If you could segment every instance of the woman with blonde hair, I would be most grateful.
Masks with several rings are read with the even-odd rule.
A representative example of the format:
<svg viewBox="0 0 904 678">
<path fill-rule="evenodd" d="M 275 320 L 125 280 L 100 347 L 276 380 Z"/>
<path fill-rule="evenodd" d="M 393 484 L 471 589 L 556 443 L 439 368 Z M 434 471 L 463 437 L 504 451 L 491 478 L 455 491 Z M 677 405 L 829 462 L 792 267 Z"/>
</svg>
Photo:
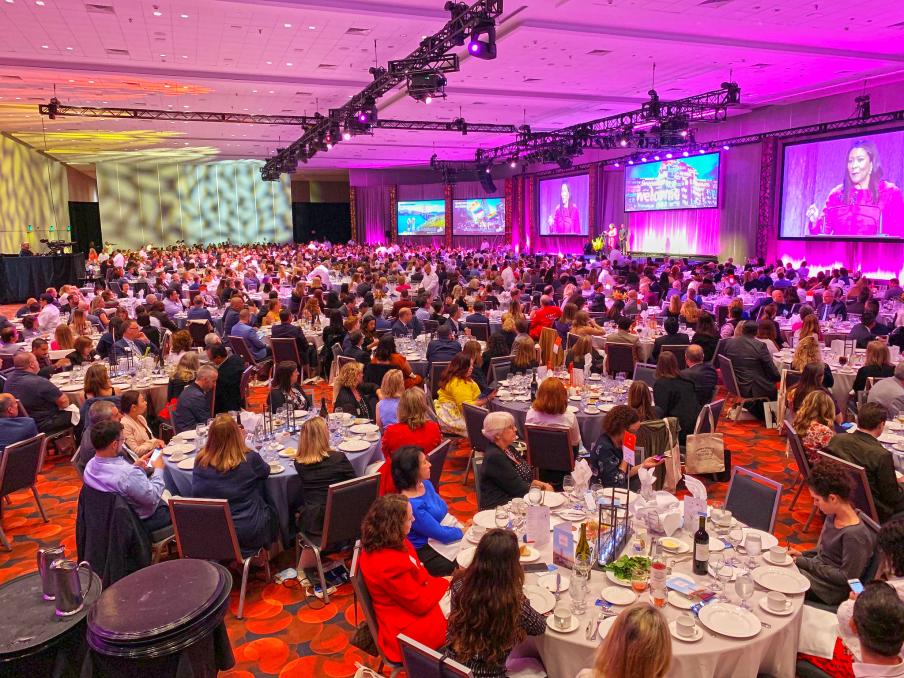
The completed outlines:
<svg viewBox="0 0 904 678">
<path fill-rule="evenodd" d="M 672 643 L 666 618 L 660 611 L 647 603 L 637 603 L 621 611 L 597 651 L 593 669 L 582 670 L 575 678 L 662 678 L 668 673 L 672 659 Z"/>
<path fill-rule="evenodd" d="M 69 325 L 72 332 L 75 337 L 82 336 L 87 336 L 93 334 L 93 326 L 88 320 L 85 311 L 80 308 L 73 309 Z"/>
<path fill-rule="evenodd" d="M 800 340 L 792 358 L 791 368 L 802 373 L 808 364 L 815 363 L 823 364 L 823 373 L 822 385 L 830 390 L 834 385 L 834 378 L 828 364 L 823 363 L 823 357 L 819 342 L 815 335 L 810 335 Z"/>
<path fill-rule="evenodd" d="M 694 328 L 699 317 L 700 311 L 696 303 L 693 299 L 688 298 L 682 305 L 680 310 L 679 319 Z"/>
<path fill-rule="evenodd" d="M 50 346 L 51 350 L 72 350 L 74 347 L 74 340 L 73 333 L 69 325 L 61 324 L 54 329 L 54 340 L 52 341 Z"/>
<path fill-rule="evenodd" d="M 102 296 L 98 295 L 92 299 L 89 305 L 89 310 L 88 314 L 96 317 L 101 325 L 105 328 L 108 326 L 109 319 L 105 309 L 105 302 Z"/>
<path fill-rule="evenodd" d="M 331 449 L 326 421 L 320 417 L 315 417 L 305 422 L 300 432 L 294 465 L 302 486 L 303 505 L 300 509 L 298 526 L 306 535 L 320 535 L 322 532 L 328 488 L 332 484 L 355 478 L 355 472 L 345 453 Z"/>
<path fill-rule="evenodd" d="M 389 426 L 398 422 L 398 409 L 400 398 L 405 391 L 404 378 L 401 371 L 397 369 L 390 369 L 383 377 L 381 385 L 377 393 L 379 399 L 376 409 L 376 423 L 382 430 Z"/>
<path fill-rule="evenodd" d="M 533 340 L 527 335 L 519 335 L 515 340 L 512 347 L 512 353 L 511 374 L 523 374 L 535 369 L 539 366 L 536 350 L 536 346 Z"/>
<path fill-rule="evenodd" d="M 384 458 L 384 463 L 380 470 L 381 478 L 380 494 L 395 493 L 391 472 L 391 457 L 396 450 L 404 446 L 415 446 L 427 453 L 441 443 L 442 435 L 438 423 L 432 419 L 426 397 L 422 389 L 407 389 L 401 395 L 397 411 L 398 423 L 387 426 L 382 437 L 381 448 Z"/>
<path fill-rule="evenodd" d="M 197 372 L 200 367 L 200 359 L 198 354 L 194 352 L 186 352 L 179 360 L 170 377 L 167 388 L 167 400 L 178 398 L 186 387 L 195 380 Z"/>
<path fill-rule="evenodd" d="M 829 394 L 822 390 L 814 390 L 807 394 L 794 416 L 793 423 L 793 428 L 800 438 L 802 445 L 811 465 L 816 463 L 819 459 L 818 452 L 824 448 L 835 435 L 834 425 L 836 414 L 836 410 L 834 402 Z"/>
<path fill-rule="evenodd" d="M 364 366 L 359 362 L 347 363 L 341 367 L 333 385 L 336 396 L 334 402 L 334 411 L 348 413 L 358 418 L 374 420 L 376 405 L 376 388 L 374 384 L 364 383 Z"/>
<path fill-rule="evenodd" d="M 571 333 L 580 336 L 590 335 L 595 336 L 605 336 L 605 330 L 598 325 L 595 321 L 591 319 L 587 311 L 581 310 L 576 313 L 571 329 Z"/>
<path fill-rule="evenodd" d="M 874 340 L 867 343 L 864 365 L 859 368 L 852 387 L 855 393 L 865 390 L 868 378 L 885 378 L 894 376 L 894 366 L 891 361 L 889 347 L 884 341 Z"/>
<path fill-rule="evenodd" d="M 271 471 L 269 466 L 258 453 L 246 447 L 244 433 L 232 416 L 226 413 L 217 415 L 210 426 L 206 443 L 196 456 L 192 476 L 192 496 L 216 499 L 227 499 L 241 553 L 244 558 L 252 556 L 261 549 L 272 545 L 276 535 L 276 512 L 268 505 L 265 483 Z"/>
<path fill-rule="evenodd" d="M 665 316 L 668 317 L 680 317 L 682 305 L 680 297 L 680 294 L 676 294 L 669 298 L 669 302 Z"/>
<path fill-rule="evenodd" d="M 512 327 L 514 329 L 517 323 L 522 320 L 526 319 L 521 302 L 516 298 L 511 300 L 507 311 L 503 313 L 501 319 L 504 325 L 508 319 L 511 321 Z"/>
<path fill-rule="evenodd" d="M 817 340 L 822 340 L 821 333 L 818 319 L 815 313 L 810 313 L 803 318 L 801 326 L 797 332 L 798 340 L 801 341 L 809 337 L 816 337 Z"/>
</svg>

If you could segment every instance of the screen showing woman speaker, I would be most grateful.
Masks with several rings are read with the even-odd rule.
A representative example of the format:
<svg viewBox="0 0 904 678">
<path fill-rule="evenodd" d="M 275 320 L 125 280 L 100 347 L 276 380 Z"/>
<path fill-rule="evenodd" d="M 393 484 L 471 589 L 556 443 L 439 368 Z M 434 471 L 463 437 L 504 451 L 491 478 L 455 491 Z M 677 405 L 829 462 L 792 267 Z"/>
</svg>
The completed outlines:
<svg viewBox="0 0 904 678">
<path fill-rule="evenodd" d="M 586 236 L 588 232 L 589 202 L 589 173 L 540 180 L 538 188 L 540 225 L 540 235 Z"/>
<path fill-rule="evenodd" d="M 784 149 L 780 237 L 802 239 L 904 239 L 904 200 L 901 187 L 904 183 L 904 130 L 786 145 Z"/>
</svg>

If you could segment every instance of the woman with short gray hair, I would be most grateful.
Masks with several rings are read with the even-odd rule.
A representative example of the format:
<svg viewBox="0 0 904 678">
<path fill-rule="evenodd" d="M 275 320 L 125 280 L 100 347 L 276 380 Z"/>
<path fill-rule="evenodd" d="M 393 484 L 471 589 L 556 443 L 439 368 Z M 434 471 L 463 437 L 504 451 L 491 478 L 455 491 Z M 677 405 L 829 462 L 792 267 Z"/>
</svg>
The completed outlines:
<svg viewBox="0 0 904 678">
<path fill-rule="evenodd" d="M 480 491 L 480 510 L 492 508 L 506 503 L 511 500 L 525 495 L 531 486 L 537 486 L 546 491 L 553 491 L 553 486 L 534 479 L 531 468 L 512 445 L 519 435 L 513 415 L 507 412 L 492 412 L 485 417 L 482 428 L 482 433 L 489 442 L 487 446 L 479 475 Z"/>
</svg>

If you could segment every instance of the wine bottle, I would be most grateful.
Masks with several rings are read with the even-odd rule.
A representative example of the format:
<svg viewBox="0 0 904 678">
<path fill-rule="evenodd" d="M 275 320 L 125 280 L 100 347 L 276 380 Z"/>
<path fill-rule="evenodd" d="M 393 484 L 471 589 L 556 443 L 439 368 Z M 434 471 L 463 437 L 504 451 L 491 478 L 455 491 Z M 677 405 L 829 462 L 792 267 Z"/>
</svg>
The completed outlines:
<svg viewBox="0 0 904 678">
<path fill-rule="evenodd" d="M 538 387 L 537 378 L 537 371 L 535 368 L 532 372 L 532 380 L 530 386 L 530 397 L 532 402 L 536 399 Z"/>
<path fill-rule="evenodd" d="M 667 592 L 667 572 L 665 560 L 662 555 L 661 547 L 657 541 L 654 546 L 650 575 L 650 594 L 653 604 L 657 607 L 664 607 L 666 602 Z"/>
<path fill-rule="evenodd" d="M 324 419 L 328 419 L 328 414 L 325 397 L 322 397 L 321 401 L 321 405 L 319 413 L 319 416 Z"/>
<path fill-rule="evenodd" d="M 582 523 L 580 527 L 580 532 L 578 541 L 575 550 L 575 559 L 577 560 L 584 559 L 589 560 L 591 556 L 591 550 L 586 534 L 586 523 Z"/>
<path fill-rule="evenodd" d="M 694 534 L 693 570 L 694 574 L 701 575 L 707 574 L 709 555 L 709 537 L 705 525 L 706 517 L 704 513 L 699 516 L 699 528 Z"/>
</svg>

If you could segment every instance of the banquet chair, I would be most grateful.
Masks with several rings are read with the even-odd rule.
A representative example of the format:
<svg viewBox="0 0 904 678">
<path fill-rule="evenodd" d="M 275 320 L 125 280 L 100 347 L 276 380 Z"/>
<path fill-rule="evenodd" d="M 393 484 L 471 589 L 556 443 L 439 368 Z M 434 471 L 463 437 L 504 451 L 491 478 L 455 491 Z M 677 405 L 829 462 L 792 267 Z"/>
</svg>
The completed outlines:
<svg viewBox="0 0 904 678">
<path fill-rule="evenodd" d="M 350 580 L 356 601 L 363 612 L 366 624 L 374 641 L 379 637 L 379 628 L 371 596 L 364 579 L 359 570 L 360 565 L 359 560 L 361 549 L 360 540 L 355 544 L 350 571 Z M 395 678 L 404 666 L 391 661 L 384 655 L 379 645 L 375 642 L 380 662 L 376 672 L 381 675 L 384 665 L 391 669 L 390 678 Z M 357 606 L 355 606 L 355 621 L 357 626 Z M 412 677 L 416 675 L 408 673 Z"/>
<path fill-rule="evenodd" d="M 431 465 L 430 474 L 430 479 L 433 486 L 438 492 L 446 459 L 453 442 L 451 439 L 444 440 L 432 450 L 427 453 L 427 458 Z"/>
<path fill-rule="evenodd" d="M 772 480 L 743 467 L 735 467 L 732 472 L 724 503 L 725 509 L 731 511 L 733 516 L 749 527 L 772 533 L 779 507 L 782 489 L 781 483 Z"/>
<path fill-rule="evenodd" d="M 179 557 L 221 561 L 232 561 L 242 564 L 243 570 L 237 616 L 238 620 L 243 618 L 248 578 L 251 564 L 256 558 L 263 562 L 268 584 L 270 580 L 269 553 L 265 547 L 248 558 L 242 557 L 228 501 L 224 499 L 210 499 L 171 497 L 168 501 Z"/>
<path fill-rule="evenodd" d="M 450 361 L 439 361 L 431 364 L 429 376 L 430 380 L 429 384 L 431 400 L 437 398 L 440 379 L 446 368 L 450 365 Z"/>
<path fill-rule="evenodd" d="M 464 484 L 467 484 L 470 471 L 478 456 L 481 458 L 489 442 L 483 435 L 482 430 L 484 420 L 488 413 L 487 409 L 466 403 L 462 403 L 462 412 L 465 420 L 466 428 L 471 447 L 465 473 Z"/>
<path fill-rule="evenodd" d="M 273 359 L 275 363 L 286 361 L 292 362 L 299 366 L 301 371 L 302 361 L 298 351 L 298 345 L 294 337 L 285 337 L 283 338 L 271 338 L 271 343 Z"/>
<path fill-rule="evenodd" d="M 796 484 L 797 488 L 790 504 L 789 511 L 793 509 L 803 489 L 807 484 L 810 473 L 810 463 L 801 440 L 799 436 L 791 424 L 786 421 L 784 423 L 785 433 L 788 440 L 788 445 L 791 451 L 798 469 L 798 474 L 792 487 Z M 816 507 L 814 503 L 802 530 L 806 533 L 816 512 Z"/>
<path fill-rule="evenodd" d="M 578 335 L 568 332 L 566 336 L 566 350 L 572 349 L 573 347 L 581 337 Z"/>
<path fill-rule="evenodd" d="M 547 471 L 554 473 L 571 473 L 574 468 L 574 453 L 568 439 L 568 433 L 566 429 L 550 427 L 526 425 L 524 429 L 527 448 L 527 463 L 539 472 Z"/>
<path fill-rule="evenodd" d="M 633 345 L 627 343 L 607 342 L 605 346 L 605 350 L 607 359 L 607 375 L 614 377 L 617 373 L 633 374 L 635 365 Z"/>
<path fill-rule="evenodd" d="M 332 385 L 334 382 L 338 373 L 339 365 L 338 359 L 341 353 L 341 346 L 338 342 L 333 344 L 330 348 L 332 355 L 332 360 L 330 367 L 328 382 Z"/>
<path fill-rule="evenodd" d="M 680 370 L 686 369 L 687 366 L 685 356 L 688 345 L 663 345 L 661 348 L 662 351 L 668 351 L 674 353 Z"/>
<path fill-rule="evenodd" d="M 473 672 L 465 666 L 414 640 L 403 634 L 397 636 L 402 653 L 403 665 L 407 675 L 419 678 L 473 678 Z"/>
<path fill-rule="evenodd" d="M 233 336 L 229 335 L 228 339 L 229 345 L 235 353 L 241 357 L 248 365 L 256 365 L 258 361 L 254 357 L 249 348 L 246 341 L 243 337 Z"/>
<path fill-rule="evenodd" d="M 648 386 L 653 387 L 655 380 L 655 376 L 656 366 L 648 363 L 636 363 L 634 369 L 632 379 L 645 382 Z"/>
<path fill-rule="evenodd" d="M 341 369 L 344 365 L 358 362 L 356 358 L 347 356 L 340 355 L 336 357 L 338 368 L 336 369 Z"/>
<path fill-rule="evenodd" d="M 492 357 L 490 360 L 487 378 L 489 383 L 498 382 L 507 378 L 511 369 L 511 356 Z"/>
<path fill-rule="evenodd" d="M 307 549 L 311 549 L 315 557 L 324 603 L 329 604 L 328 586 L 325 577 L 321 554 L 327 546 L 352 542 L 360 537 L 361 525 L 365 515 L 379 495 L 380 476 L 375 474 L 329 485 L 326 501 L 323 526 L 321 535 L 307 535 L 299 529 L 296 545 L 298 553 L 297 570 L 302 573 L 304 553 Z"/>
<path fill-rule="evenodd" d="M 482 504 L 481 499 L 480 476 L 482 469 L 482 460 L 475 460 L 473 467 L 475 480 L 475 497 L 477 501 L 478 510 L 482 510 L 485 508 Z"/>
<path fill-rule="evenodd" d="M 6 370 L 13 369 L 13 355 L 3 354 L 0 357 L 0 370 Z M 5 376 L 4 378 L 4 384 L 5 382 Z"/>
<path fill-rule="evenodd" d="M 721 414 L 725 401 L 723 400 L 714 401 L 703 406 L 695 424 L 694 435 L 709 433 L 714 433 L 718 427 L 719 418 Z M 711 430 L 709 425 L 710 417 L 712 415 L 713 427 Z"/>
<path fill-rule="evenodd" d="M 557 331 L 550 327 L 544 327 L 541 331 L 539 339 L 538 346 L 540 353 L 538 362 L 542 365 L 548 365 L 551 363 L 555 368 L 563 364 L 565 351 L 561 350 L 561 339 Z M 559 345 L 559 351 L 554 350 L 555 345 Z"/>
<path fill-rule="evenodd" d="M 187 328 L 192 340 L 192 347 L 205 347 L 205 338 L 207 334 L 213 331 L 212 325 L 206 320 L 189 320 L 187 323 Z"/>
<path fill-rule="evenodd" d="M 842 459 L 825 452 L 819 451 L 820 462 L 836 463 L 842 466 L 850 477 L 853 489 L 851 500 L 854 507 L 861 511 L 874 521 L 879 523 L 879 519 L 872 493 L 864 467 Z"/>
<path fill-rule="evenodd" d="M 36 486 L 37 476 L 42 467 L 47 443 L 44 433 L 40 433 L 33 437 L 7 446 L 0 457 L 0 500 L 7 498 L 10 494 L 22 489 L 30 489 L 37 505 L 42 518 L 45 523 L 49 522 L 40 499 Z M 8 550 L 13 550 L 2 528 L 2 523 L 0 523 L 0 542 Z"/>
<path fill-rule="evenodd" d="M 472 337 L 477 340 L 485 342 L 488 341 L 489 335 L 489 324 L 481 322 L 464 322 L 464 329 L 470 329 Z"/>
<path fill-rule="evenodd" d="M 432 336 L 435 335 L 439 325 L 438 321 L 432 320 L 427 319 L 422 321 L 424 333 Z"/>
<path fill-rule="evenodd" d="M 108 289 L 114 293 L 118 297 L 122 297 L 122 290 L 120 285 L 117 281 L 109 280 L 107 284 Z"/>
<path fill-rule="evenodd" d="M 721 328 L 727 320 L 728 316 L 728 305 L 718 305 L 716 308 L 716 327 Z"/>
<path fill-rule="evenodd" d="M 733 364 L 731 360 L 725 356 L 718 356 L 718 364 L 724 386 L 728 394 L 731 404 L 731 409 L 728 417 L 735 421 L 740 417 L 745 404 L 761 400 L 767 402 L 769 398 L 763 397 L 746 397 L 742 395 L 733 368 Z"/>
</svg>

